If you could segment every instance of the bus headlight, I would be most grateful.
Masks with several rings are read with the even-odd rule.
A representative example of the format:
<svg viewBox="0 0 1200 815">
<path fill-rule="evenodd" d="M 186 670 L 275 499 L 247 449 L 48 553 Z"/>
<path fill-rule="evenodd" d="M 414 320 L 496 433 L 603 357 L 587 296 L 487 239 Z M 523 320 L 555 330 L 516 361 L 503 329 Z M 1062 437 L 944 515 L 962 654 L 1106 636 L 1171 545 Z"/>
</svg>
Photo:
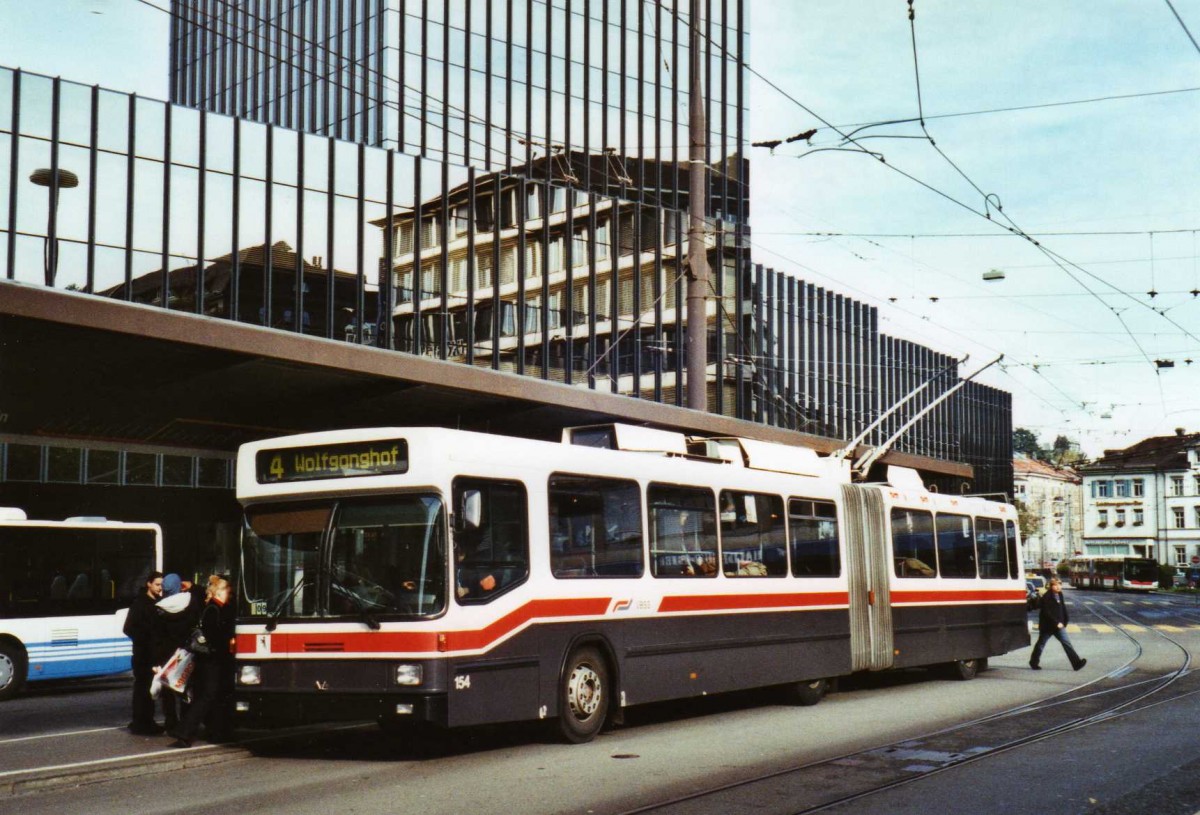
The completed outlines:
<svg viewBox="0 0 1200 815">
<path fill-rule="evenodd" d="M 396 666 L 395 680 L 397 685 L 408 686 L 415 686 L 420 685 L 423 679 L 423 666 L 419 664 L 401 664 Z"/>
<path fill-rule="evenodd" d="M 242 685 L 257 685 L 261 684 L 261 668 L 257 665 L 242 665 L 238 675 L 238 683 Z"/>
</svg>

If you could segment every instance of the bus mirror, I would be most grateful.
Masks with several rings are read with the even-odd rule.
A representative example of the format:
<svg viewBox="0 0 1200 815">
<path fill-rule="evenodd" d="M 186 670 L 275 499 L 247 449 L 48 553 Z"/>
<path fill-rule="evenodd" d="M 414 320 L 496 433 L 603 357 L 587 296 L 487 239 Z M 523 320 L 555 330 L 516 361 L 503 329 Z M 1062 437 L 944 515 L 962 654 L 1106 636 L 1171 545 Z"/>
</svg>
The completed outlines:
<svg viewBox="0 0 1200 815">
<path fill-rule="evenodd" d="M 470 529 L 475 529 L 479 528 L 481 521 L 481 509 L 482 505 L 481 494 L 479 490 L 466 490 L 462 496 L 462 506 L 461 515 L 463 528 Z"/>
</svg>

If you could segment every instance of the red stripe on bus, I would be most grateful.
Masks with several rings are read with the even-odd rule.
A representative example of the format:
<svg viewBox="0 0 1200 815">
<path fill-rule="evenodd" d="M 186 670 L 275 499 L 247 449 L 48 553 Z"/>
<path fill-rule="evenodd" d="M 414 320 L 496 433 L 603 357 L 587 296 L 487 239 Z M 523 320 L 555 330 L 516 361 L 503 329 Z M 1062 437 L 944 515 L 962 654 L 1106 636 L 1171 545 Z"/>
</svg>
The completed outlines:
<svg viewBox="0 0 1200 815">
<path fill-rule="evenodd" d="M 982 602 L 991 601 L 1025 601 L 1026 595 L 1024 590 L 973 590 L 945 591 L 932 590 L 918 591 L 893 591 L 891 595 L 892 603 Z"/>
<path fill-rule="evenodd" d="M 850 602 L 848 592 L 828 592 L 826 593 L 799 593 L 752 595 L 693 595 L 664 597 L 660 603 L 658 612 L 709 611 L 815 606 L 846 605 Z"/>
<path fill-rule="evenodd" d="M 434 630 L 423 631 L 293 632 L 278 632 L 270 634 L 270 654 L 343 653 L 439 652 L 482 649 L 496 642 L 527 622 L 568 617 L 603 616 L 607 610 L 612 598 L 534 600 L 516 609 L 483 629 L 442 632 Z M 238 634 L 236 651 L 240 654 L 252 655 L 256 652 L 257 634 Z"/>
</svg>

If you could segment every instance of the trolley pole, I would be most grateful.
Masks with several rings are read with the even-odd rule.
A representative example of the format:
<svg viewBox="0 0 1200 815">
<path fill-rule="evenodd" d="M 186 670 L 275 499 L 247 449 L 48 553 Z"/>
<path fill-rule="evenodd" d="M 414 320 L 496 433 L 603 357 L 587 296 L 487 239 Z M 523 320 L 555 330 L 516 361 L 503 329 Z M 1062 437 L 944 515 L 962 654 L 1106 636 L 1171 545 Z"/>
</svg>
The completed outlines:
<svg viewBox="0 0 1200 815">
<path fill-rule="evenodd" d="M 706 124 L 701 78 L 701 0 L 691 0 L 690 8 L 689 175 L 689 211 L 687 309 L 686 313 L 687 361 L 686 387 L 688 408 L 707 411 L 707 322 L 706 305 L 709 276 L 707 260 L 706 229 L 707 192 L 706 177 Z"/>
</svg>

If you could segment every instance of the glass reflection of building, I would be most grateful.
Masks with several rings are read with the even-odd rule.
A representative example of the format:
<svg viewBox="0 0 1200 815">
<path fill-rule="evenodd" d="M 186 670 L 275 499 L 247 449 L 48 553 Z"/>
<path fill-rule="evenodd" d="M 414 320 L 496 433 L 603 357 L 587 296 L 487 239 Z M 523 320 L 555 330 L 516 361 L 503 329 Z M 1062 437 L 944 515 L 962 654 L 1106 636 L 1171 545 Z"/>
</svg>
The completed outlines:
<svg viewBox="0 0 1200 815">
<path fill-rule="evenodd" d="M 382 302 L 393 304 L 394 322 L 380 328 L 380 345 L 681 404 L 684 331 L 677 304 L 683 301 L 687 186 L 688 1 L 675 0 L 647 5 L 614 0 L 392 0 L 213 3 L 177 0 L 172 5 L 171 100 L 190 106 L 392 150 L 385 216 L 371 223 L 397 227 L 385 235 L 382 256 L 394 258 L 392 280 L 379 280 Z M 750 271 L 742 237 L 748 213 L 747 168 L 743 153 L 746 28 L 742 0 L 706 0 L 702 42 L 711 197 L 710 410 L 749 415 L 748 383 Z"/>
</svg>

